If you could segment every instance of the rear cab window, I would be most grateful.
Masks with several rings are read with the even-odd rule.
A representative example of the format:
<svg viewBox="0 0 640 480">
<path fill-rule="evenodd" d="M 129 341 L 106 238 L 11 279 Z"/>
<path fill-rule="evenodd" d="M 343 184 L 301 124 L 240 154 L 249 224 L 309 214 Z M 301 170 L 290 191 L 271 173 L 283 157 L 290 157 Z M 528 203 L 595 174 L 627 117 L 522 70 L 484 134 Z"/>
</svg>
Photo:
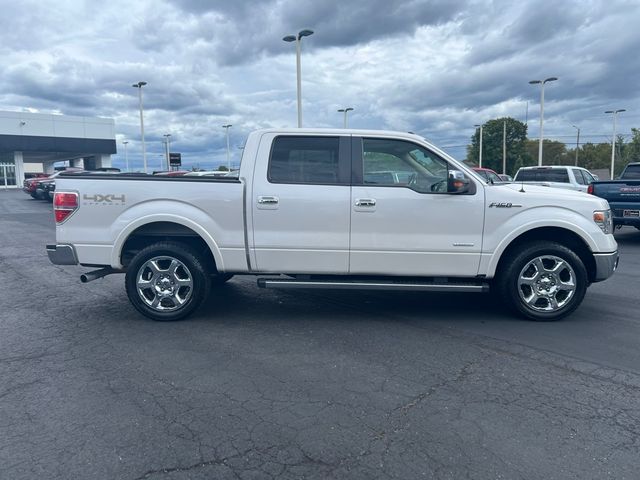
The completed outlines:
<svg viewBox="0 0 640 480">
<path fill-rule="evenodd" d="M 640 179 L 640 164 L 636 165 L 628 165 L 625 170 L 624 173 L 621 178 L 626 179 Z"/>
<path fill-rule="evenodd" d="M 520 170 L 517 174 L 515 181 L 551 182 L 562 183 L 570 183 L 569 176 L 567 170 L 563 168 L 538 168 L 532 169 Z"/>
</svg>

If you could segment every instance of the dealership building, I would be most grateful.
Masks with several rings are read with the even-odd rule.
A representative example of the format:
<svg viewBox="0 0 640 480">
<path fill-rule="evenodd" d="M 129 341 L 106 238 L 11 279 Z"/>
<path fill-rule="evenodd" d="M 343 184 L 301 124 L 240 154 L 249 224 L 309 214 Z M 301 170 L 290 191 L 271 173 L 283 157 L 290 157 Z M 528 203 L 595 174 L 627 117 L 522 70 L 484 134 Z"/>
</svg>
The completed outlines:
<svg viewBox="0 0 640 480">
<path fill-rule="evenodd" d="M 104 167 L 111 167 L 111 155 L 116 153 L 115 124 L 113 119 L 44 114 L 23 112 L 0 111 L 0 188 L 16 186 L 21 186 L 26 175 L 37 173 L 53 173 L 55 163 L 65 161 L 71 166 L 91 170 Z"/>
</svg>

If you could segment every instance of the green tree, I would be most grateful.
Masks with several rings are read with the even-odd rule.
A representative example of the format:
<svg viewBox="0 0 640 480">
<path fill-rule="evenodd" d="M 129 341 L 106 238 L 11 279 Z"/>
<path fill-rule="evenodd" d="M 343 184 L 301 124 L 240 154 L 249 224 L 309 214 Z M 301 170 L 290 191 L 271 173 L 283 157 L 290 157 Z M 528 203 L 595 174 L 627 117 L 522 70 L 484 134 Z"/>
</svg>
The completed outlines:
<svg viewBox="0 0 640 480">
<path fill-rule="evenodd" d="M 594 143 L 586 143 L 581 146 L 579 152 L 579 166 L 586 168 L 589 170 L 602 169 L 610 168 L 611 154 L 611 145 L 606 143 L 592 144 Z"/>
<path fill-rule="evenodd" d="M 626 144 L 624 150 L 624 154 L 622 157 L 625 165 L 631 162 L 640 162 L 640 129 L 634 128 L 631 129 L 632 137 L 629 143 Z"/>
<path fill-rule="evenodd" d="M 490 168 L 502 174 L 503 158 L 503 126 L 506 121 L 506 174 L 513 175 L 521 166 L 530 164 L 530 158 L 525 147 L 527 132 L 527 126 L 522 122 L 510 117 L 506 117 L 487 121 L 483 127 L 483 167 Z M 479 153 L 479 127 L 471 138 L 471 143 L 467 148 L 466 162 L 473 165 L 478 165 Z"/>
<path fill-rule="evenodd" d="M 569 158 L 566 146 L 563 142 L 545 139 L 543 142 L 543 152 L 542 165 L 572 165 L 574 162 L 573 158 Z M 526 150 L 532 160 L 532 164 L 537 165 L 539 146 L 539 140 L 526 140 Z"/>
</svg>

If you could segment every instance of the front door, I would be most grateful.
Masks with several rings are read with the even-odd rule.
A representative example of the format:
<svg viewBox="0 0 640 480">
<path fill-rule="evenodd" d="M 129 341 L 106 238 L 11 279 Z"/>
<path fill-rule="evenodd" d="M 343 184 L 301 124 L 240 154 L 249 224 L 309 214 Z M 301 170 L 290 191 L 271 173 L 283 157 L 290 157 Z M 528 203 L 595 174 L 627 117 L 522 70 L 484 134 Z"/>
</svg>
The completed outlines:
<svg viewBox="0 0 640 480">
<path fill-rule="evenodd" d="M 354 174 L 351 201 L 351 250 L 349 270 L 351 274 L 387 274 L 413 276 L 475 276 L 478 271 L 482 246 L 482 236 L 484 220 L 484 189 L 473 179 L 451 166 L 444 159 L 422 146 L 407 140 L 380 138 L 354 138 L 353 158 Z M 468 193 L 456 194 L 448 192 L 449 177 L 466 177 L 472 187 Z"/>
</svg>

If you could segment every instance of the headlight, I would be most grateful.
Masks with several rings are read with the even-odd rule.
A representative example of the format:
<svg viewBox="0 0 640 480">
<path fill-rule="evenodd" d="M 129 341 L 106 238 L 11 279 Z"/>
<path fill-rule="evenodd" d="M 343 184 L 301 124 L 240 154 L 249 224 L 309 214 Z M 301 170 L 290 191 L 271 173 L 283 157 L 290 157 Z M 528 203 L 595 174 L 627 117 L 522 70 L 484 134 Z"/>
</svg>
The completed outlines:
<svg viewBox="0 0 640 480">
<path fill-rule="evenodd" d="M 601 229 L 605 234 L 611 234 L 613 231 L 613 222 L 610 208 L 609 210 L 594 211 L 593 216 L 594 221 Z"/>
</svg>

